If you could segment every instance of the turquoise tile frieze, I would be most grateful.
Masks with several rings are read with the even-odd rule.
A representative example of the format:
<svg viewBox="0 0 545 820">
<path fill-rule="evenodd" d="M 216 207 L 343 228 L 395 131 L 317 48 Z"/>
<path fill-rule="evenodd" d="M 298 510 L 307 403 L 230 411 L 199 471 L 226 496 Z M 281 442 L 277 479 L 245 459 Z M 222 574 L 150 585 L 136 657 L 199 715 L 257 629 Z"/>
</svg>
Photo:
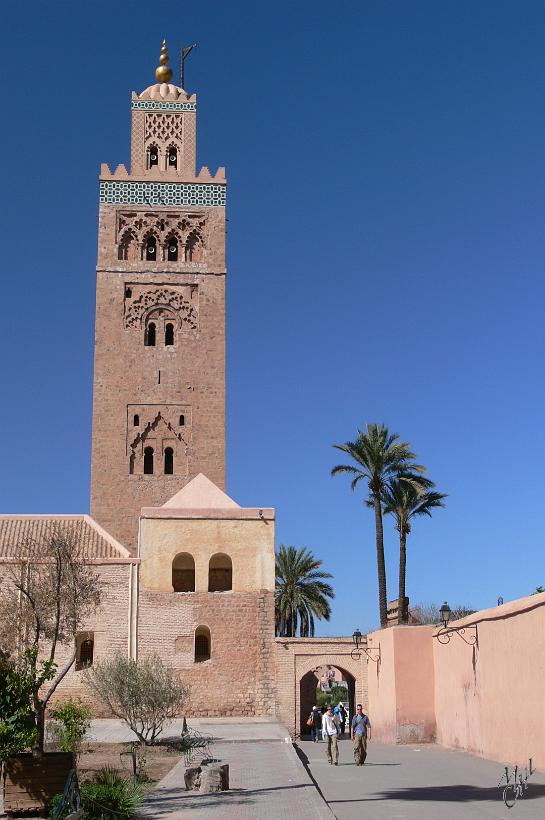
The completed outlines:
<svg viewBox="0 0 545 820">
<path fill-rule="evenodd" d="M 226 184 L 207 184 L 191 183 L 100 181 L 100 202 L 106 204 L 133 204 L 166 205 L 217 206 L 226 206 Z"/>
<path fill-rule="evenodd" d="M 196 111 L 196 103 L 190 102 L 149 101 L 136 101 L 132 100 L 131 105 L 132 109 L 152 111 L 152 110 L 175 111 Z"/>
</svg>

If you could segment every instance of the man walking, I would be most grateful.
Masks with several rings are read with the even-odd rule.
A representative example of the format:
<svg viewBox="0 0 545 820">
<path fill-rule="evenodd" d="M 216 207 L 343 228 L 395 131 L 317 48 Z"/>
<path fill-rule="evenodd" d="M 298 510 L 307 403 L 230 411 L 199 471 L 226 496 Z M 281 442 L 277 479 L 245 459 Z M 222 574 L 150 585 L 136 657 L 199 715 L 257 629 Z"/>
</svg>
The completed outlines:
<svg viewBox="0 0 545 820">
<path fill-rule="evenodd" d="M 329 703 L 327 710 L 322 719 L 322 729 L 324 738 L 326 741 L 326 754 L 330 764 L 338 765 L 338 737 L 340 733 L 340 722 L 339 715 L 333 712 L 333 706 Z"/>
<path fill-rule="evenodd" d="M 356 765 L 364 765 L 367 754 L 367 741 L 371 739 L 371 725 L 368 716 L 363 711 L 362 705 L 358 703 L 356 715 L 353 717 L 351 726 L 354 748 L 354 757 Z"/>
</svg>

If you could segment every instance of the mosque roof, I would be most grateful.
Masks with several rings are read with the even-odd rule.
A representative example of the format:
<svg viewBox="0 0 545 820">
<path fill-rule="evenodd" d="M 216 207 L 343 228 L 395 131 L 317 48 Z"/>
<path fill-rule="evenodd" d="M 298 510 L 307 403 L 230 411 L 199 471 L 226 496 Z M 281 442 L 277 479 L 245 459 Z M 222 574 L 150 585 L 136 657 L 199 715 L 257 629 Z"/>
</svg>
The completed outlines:
<svg viewBox="0 0 545 820">
<path fill-rule="evenodd" d="M 38 545 L 45 540 L 52 531 L 59 531 L 69 537 L 76 539 L 81 546 L 84 559 L 127 559 L 131 554 L 88 515 L 0 515 L 0 558 L 17 558 L 23 545 L 31 543 Z"/>
<path fill-rule="evenodd" d="M 195 478 L 186 485 L 164 504 L 162 508 L 189 509 L 206 509 L 210 510 L 217 509 L 241 509 L 239 505 L 227 495 L 203 474 L 199 473 Z"/>
</svg>

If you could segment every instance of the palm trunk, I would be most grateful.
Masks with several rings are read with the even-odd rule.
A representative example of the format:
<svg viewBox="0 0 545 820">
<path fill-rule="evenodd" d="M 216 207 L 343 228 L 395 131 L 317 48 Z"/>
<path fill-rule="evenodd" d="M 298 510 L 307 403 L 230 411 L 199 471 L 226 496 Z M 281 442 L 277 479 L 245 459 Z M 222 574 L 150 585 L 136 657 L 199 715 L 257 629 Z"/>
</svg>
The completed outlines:
<svg viewBox="0 0 545 820">
<path fill-rule="evenodd" d="M 374 502 L 376 533 L 377 564 L 379 595 L 379 608 L 381 629 L 387 626 L 387 604 L 386 581 L 386 572 L 384 554 L 382 512 L 380 498 L 375 495 Z"/>
<path fill-rule="evenodd" d="M 408 613 L 405 599 L 406 591 L 406 535 L 402 527 L 400 533 L 399 575 L 398 608 L 398 615 L 399 623 L 408 623 Z"/>
</svg>

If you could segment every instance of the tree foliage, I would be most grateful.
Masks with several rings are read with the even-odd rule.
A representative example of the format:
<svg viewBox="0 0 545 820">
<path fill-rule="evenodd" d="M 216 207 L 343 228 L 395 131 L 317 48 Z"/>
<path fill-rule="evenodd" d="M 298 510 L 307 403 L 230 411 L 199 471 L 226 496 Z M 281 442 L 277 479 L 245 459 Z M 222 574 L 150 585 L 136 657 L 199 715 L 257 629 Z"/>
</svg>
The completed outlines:
<svg viewBox="0 0 545 820">
<path fill-rule="evenodd" d="M 411 607 L 410 612 L 412 622 L 420 624 L 441 624 L 440 605 L 435 603 L 424 603 L 420 602 Z M 468 606 L 457 604 L 451 608 L 451 621 L 460 619 L 469 615 L 474 614 L 476 610 Z"/>
<path fill-rule="evenodd" d="M 387 590 L 384 551 L 382 509 L 382 500 L 385 490 L 396 480 L 411 484 L 420 489 L 431 486 L 431 482 L 424 477 L 425 468 L 415 462 L 416 456 L 408 442 L 400 442 L 398 433 L 390 433 L 387 427 L 381 424 L 367 423 L 365 432 L 358 428 L 356 440 L 333 445 L 337 449 L 349 456 L 353 463 L 336 465 L 332 470 L 332 475 L 347 473 L 353 476 L 350 489 L 355 490 L 362 481 L 366 486 L 365 503 L 374 509 L 376 538 L 377 567 L 379 594 L 379 610 L 381 627 L 387 626 Z"/>
<path fill-rule="evenodd" d="M 408 623 L 408 610 L 405 590 L 406 584 L 406 539 L 411 530 L 411 523 L 413 518 L 425 515 L 431 517 L 433 508 L 444 507 L 444 500 L 447 496 L 432 489 L 419 487 L 415 483 L 394 479 L 383 487 L 382 500 L 384 513 L 393 516 L 399 536 L 400 545 L 398 598 L 399 604 L 399 619 L 401 623 Z"/>
<path fill-rule="evenodd" d="M 49 714 L 56 722 L 52 730 L 63 752 L 72 752 L 76 761 L 80 755 L 83 741 L 91 720 L 92 714 L 91 708 L 80 700 L 70 699 L 50 710 Z"/>
<path fill-rule="evenodd" d="M 85 559 L 78 538 L 52 522 L 46 527 L 44 536 L 38 540 L 28 540 L 19 547 L 17 561 L 11 566 L 0 590 L 0 649 L 4 654 L 26 659 L 28 679 L 34 681 L 28 696 L 36 730 L 33 750 L 35 754 L 43 754 L 45 729 L 45 713 L 49 700 L 75 661 L 77 632 L 88 616 L 96 610 L 102 597 L 97 573 Z M 60 670 L 54 661 L 60 646 L 71 646 L 68 658 Z M 47 664 L 47 675 L 54 669 L 54 676 L 43 680 L 43 663 Z M 46 679 L 51 684 L 44 693 L 39 691 Z"/>
<path fill-rule="evenodd" d="M 322 563 L 308 549 L 281 545 L 276 557 L 275 606 L 276 635 L 282 637 L 295 637 L 298 629 L 300 637 L 313 637 L 315 630 L 315 618 L 329 620 L 331 613 L 329 600 L 334 598 L 333 588 L 324 580 L 332 577 L 332 575 L 320 569 Z"/>
<path fill-rule="evenodd" d="M 55 673 L 55 665 L 49 661 L 37 663 L 34 649 L 27 649 L 21 658 L 13 659 L 6 656 L 0 656 L 0 763 L 32 746 L 36 739 L 37 731 L 32 708 L 32 699 L 34 691 L 52 679 Z"/>
<path fill-rule="evenodd" d="M 165 666 L 159 656 L 153 655 L 138 662 L 118 655 L 111 659 L 96 663 L 86 674 L 87 682 L 113 714 L 124 721 L 136 735 L 141 743 L 151 746 L 162 731 L 167 722 L 179 714 L 190 691 L 187 686 L 176 678 L 171 670 Z"/>
</svg>

